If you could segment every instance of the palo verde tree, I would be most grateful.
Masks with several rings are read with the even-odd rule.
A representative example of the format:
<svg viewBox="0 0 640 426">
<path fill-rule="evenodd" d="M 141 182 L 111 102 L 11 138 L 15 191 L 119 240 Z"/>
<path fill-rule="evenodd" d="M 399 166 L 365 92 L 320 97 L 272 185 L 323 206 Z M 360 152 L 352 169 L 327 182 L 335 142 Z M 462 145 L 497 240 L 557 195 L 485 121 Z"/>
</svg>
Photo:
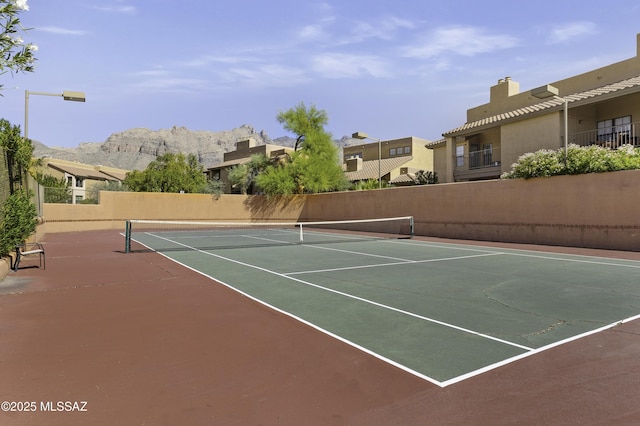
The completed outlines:
<svg viewBox="0 0 640 426">
<path fill-rule="evenodd" d="M 29 10 L 26 0 L 0 0 L 0 75 L 9 72 L 13 73 L 20 72 L 33 72 L 35 59 L 34 54 L 38 49 L 37 45 L 30 43 L 25 43 L 20 33 L 27 31 L 22 25 L 18 14 Z"/>
<path fill-rule="evenodd" d="M 133 171 L 128 173 L 123 183 L 132 191 L 139 192 L 162 192 L 177 193 L 181 192 L 190 193 L 207 193 L 210 187 L 207 182 L 202 165 L 198 163 L 196 156 L 190 153 L 186 158 L 184 154 L 168 153 L 158 157 L 148 165 L 144 171 Z"/>
<path fill-rule="evenodd" d="M 317 109 L 313 103 L 309 108 L 302 102 L 288 110 L 279 112 L 276 117 L 278 122 L 282 124 L 285 129 L 290 131 L 297 136 L 296 142 L 294 147 L 294 151 L 298 150 L 304 142 L 306 134 L 314 130 L 321 130 L 328 122 L 328 117 L 326 111 Z"/>
<path fill-rule="evenodd" d="M 348 184 L 338 160 L 338 149 L 333 143 L 331 135 L 322 129 L 309 129 L 304 135 L 304 143 L 301 149 L 292 154 L 289 161 L 279 163 L 266 168 L 256 179 L 256 184 L 265 195 L 270 196 L 326 192 L 346 189 Z"/>
</svg>

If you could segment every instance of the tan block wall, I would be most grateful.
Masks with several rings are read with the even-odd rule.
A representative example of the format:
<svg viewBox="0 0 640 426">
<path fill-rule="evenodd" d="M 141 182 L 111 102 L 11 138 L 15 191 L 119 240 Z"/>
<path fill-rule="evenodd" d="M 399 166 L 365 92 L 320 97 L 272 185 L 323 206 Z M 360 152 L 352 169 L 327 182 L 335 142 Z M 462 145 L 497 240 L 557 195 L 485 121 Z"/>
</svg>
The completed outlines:
<svg viewBox="0 0 640 426">
<path fill-rule="evenodd" d="M 210 195 L 145 193 L 101 192 L 101 205 L 44 205 L 44 232 L 64 232 L 94 229 L 124 229 L 125 219 L 219 220 L 234 221 L 296 220 L 307 221 L 373 218 L 412 215 L 415 219 L 416 235 L 483 240 L 602 248 L 625 250 L 640 250 L 640 170 L 548 178 L 470 182 L 321 194 L 292 197 L 284 201 L 272 202 L 261 196 L 223 195 L 217 200 Z"/>
<path fill-rule="evenodd" d="M 523 180 L 504 180 L 458 183 L 341 193 L 320 194 L 308 197 L 302 217 L 303 220 L 350 219 L 412 215 L 415 220 L 415 230 L 417 235 L 484 240 L 604 248 L 626 250 L 640 250 L 640 170 L 621 172 Z"/>
</svg>

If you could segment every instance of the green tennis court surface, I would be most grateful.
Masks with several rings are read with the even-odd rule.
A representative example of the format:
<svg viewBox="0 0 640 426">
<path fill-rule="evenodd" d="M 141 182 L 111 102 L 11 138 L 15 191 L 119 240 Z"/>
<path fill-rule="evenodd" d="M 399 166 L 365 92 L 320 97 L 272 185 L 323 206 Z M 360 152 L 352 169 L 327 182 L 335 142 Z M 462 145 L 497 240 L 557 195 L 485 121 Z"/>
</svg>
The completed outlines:
<svg viewBox="0 0 640 426">
<path fill-rule="evenodd" d="M 291 243 L 287 235 L 295 231 L 280 230 L 269 236 L 258 237 L 276 242 L 281 238 L 285 245 L 270 244 L 262 247 L 212 248 L 211 238 L 220 238 L 203 232 L 167 231 L 133 232 L 131 239 L 269 306 L 431 382 L 445 386 L 568 341 L 636 318 L 640 313 L 640 262 L 634 261 L 465 245 L 424 242 L 410 239 L 372 239 L 314 244 Z M 233 239 L 244 238 L 241 233 Z"/>
</svg>

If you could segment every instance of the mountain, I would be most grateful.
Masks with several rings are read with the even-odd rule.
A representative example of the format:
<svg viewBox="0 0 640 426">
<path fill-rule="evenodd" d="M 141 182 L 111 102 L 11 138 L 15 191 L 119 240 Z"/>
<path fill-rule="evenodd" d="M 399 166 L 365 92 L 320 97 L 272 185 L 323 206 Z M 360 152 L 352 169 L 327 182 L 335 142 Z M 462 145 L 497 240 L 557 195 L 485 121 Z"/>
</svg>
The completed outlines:
<svg viewBox="0 0 640 426">
<path fill-rule="evenodd" d="M 237 142 L 251 138 L 259 145 L 267 143 L 292 147 L 295 142 L 292 138 L 284 137 L 273 140 L 263 131 L 257 133 L 254 128 L 248 125 L 243 125 L 232 130 L 222 131 L 193 131 L 183 127 L 174 127 L 170 129 L 152 130 L 141 128 L 135 128 L 112 134 L 105 142 L 97 143 L 83 143 L 75 148 L 51 148 L 33 140 L 35 158 L 47 157 L 79 162 L 87 164 L 110 166 L 128 170 L 144 170 L 148 164 L 159 156 L 168 153 L 194 154 L 202 165 L 206 168 L 223 161 L 223 153 L 234 150 Z"/>
<path fill-rule="evenodd" d="M 152 130 L 144 128 L 136 128 L 113 134 L 104 142 L 81 143 L 77 148 L 66 148 L 48 147 L 38 141 L 33 141 L 35 158 L 54 158 L 87 164 L 109 166 L 127 170 L 144 170 L 148 164 L 159 156 L 168 153 L 194 154 L 206 169 L 223 161 L 223 154 L 236 149 L 236 142 L 252 138 L 256 145 L 271 144 L 291 147 L 295 146 L 295 138 L 283 137 L 272 139 L 263 131 L 257 132 L 251 125 L 243 125 L 232 130 L 220 131 L 193 131 L 183 127 L 174 127 L 170 129 Z M 340 158 L 342 155 L 341 148 L 353 142 L 352 138 L 344 137 L 334 141 L 340 148 Z"/>
</svg>

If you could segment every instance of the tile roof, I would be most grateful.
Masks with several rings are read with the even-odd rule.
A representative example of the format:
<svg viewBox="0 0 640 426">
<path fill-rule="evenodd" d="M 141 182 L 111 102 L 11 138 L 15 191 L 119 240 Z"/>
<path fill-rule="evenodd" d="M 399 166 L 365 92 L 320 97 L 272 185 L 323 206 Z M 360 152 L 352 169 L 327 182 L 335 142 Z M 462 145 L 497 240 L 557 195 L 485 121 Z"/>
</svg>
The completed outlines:
<svg viewBox="0 0 640 426">
<path fill-rule="evenodd" d="M 223 162 L 215 164 L 211 167 L 208 168 L 208 170 L 219 169 L 229 167 L 236 165 L 248 163 L 251 159 L 250 157 L 245 157 L 238 159 L 230 160 Z"/>
<path fill-rule="evenodd" d="M 415 183 L 415 179 L 413 174 L 401 174 L 395 178 L 390 181 L 391 184 L 406 183 Z"/>
<path fill-rule="evenodd" d="M 371 160 L 362 162 L 362 169 L 352 172 L 344 172 L 348 180 L 353 181 L 372 179 L 378 179 L 378 160 Z M 414 158 L 411 156 L 403 156 L 399 157 L 394 157 L 380 160 L 380 174 L 383 176 L 400 167 Z M 344 165 L 345 169 L 346 165 Z"/>
<path fill-rule="evenodd" d="M 77 177 L 89 178 L 101 180 L 113 180 L 113 177 L 91 168 L 85 168 L 76 166 L 72 166 L 64 164 L 49 162 L 48 166 Z"/>
<path fill-rule="evenodd" d="M 524 116 L 532 113 L 550 109 L 563 105 L 563 100 L 553 98 L 548 100 L 524 107 L 468 123 L 444 133 L 442 135 L 452 135 L 456 133 L 463 132 L 507 120 Z M 570 103 L 589 100 L 601 96 L 626 90 L 635 92 L 640 90 L 640 76 L 636 76 L 631 78 L 586 91 L 564 96 L 563 99 L 565 99 Z"/>
</svg>

